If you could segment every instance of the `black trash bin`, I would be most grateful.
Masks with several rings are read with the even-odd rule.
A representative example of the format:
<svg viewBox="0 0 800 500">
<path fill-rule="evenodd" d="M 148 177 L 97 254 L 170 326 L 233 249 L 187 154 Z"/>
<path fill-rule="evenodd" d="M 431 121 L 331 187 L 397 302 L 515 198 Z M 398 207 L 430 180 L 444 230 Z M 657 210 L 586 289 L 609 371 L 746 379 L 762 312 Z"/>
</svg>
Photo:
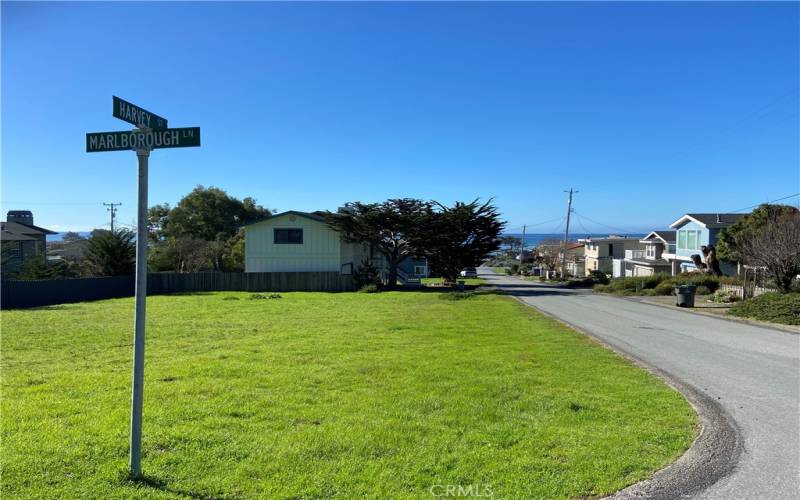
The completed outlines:
<svg viewBox="0 0 800 500">
<path fill-rule="evenodd" d="M 676 299 L 676 306 L 681 307 L 693 308 L 694 306 L 696 289 L 696 285 L 681 285 L 675 287 Z"/>
</svg>

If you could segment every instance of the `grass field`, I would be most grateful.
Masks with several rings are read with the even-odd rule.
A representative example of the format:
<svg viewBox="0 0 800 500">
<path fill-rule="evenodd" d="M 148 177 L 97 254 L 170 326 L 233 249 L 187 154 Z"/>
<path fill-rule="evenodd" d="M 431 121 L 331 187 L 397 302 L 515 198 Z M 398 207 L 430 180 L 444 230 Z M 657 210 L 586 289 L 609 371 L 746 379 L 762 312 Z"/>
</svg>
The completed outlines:
<svg viewBox="0 0 800 500">
<path fill-rule="evenodd" d="M 589 497 L 608 493 L 650 475 L 682 453 L 695 438 L 695 414 L 678 393 L 586 338 L 508 298 L 489 294 L 445 301 L 436 292 L 346 293 L 286 293 L 278 299 L 252 300 L 249 294 L 233 292 L 149 297 L 145 385 L 143 482 L 126 478 L 130 394 L 132 298 L 2 312 L 2 497 L 97 498 L 425 498 L 449 485 L 469 486 L 498 498 L 546 498 Z"/>
</svg>

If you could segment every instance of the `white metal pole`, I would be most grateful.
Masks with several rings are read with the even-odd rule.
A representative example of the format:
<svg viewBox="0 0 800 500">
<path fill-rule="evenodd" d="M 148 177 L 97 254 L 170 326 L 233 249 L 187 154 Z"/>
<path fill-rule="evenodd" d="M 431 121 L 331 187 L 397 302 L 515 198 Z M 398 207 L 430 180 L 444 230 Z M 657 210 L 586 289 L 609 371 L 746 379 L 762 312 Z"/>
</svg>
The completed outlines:
<svg viewBox="0 0 800 500">
<path fill-rule="evenodd" d="M 146 300 L 147 272 L 147 233 L 148 165 L 150 151 L 146 149 L 136 151 L 138 162 L 138 197 L 137 218 L 136 251 L 135 306 L 133 365 L 133 379 L 131 418 L 130 455 L 130 474 L 134 477 L 141 477 L 141 454 L 144 358 L 145 342 Z"/>
</svg>

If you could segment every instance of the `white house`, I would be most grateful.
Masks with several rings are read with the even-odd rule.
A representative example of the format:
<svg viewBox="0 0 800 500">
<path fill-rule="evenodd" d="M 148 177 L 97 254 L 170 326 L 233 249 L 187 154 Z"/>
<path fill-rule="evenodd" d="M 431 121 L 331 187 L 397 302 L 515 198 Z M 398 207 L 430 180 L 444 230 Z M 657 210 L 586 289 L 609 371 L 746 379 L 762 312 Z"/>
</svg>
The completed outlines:
<svg viewBox="0 0 800 500">
<path fill-rule="evenodd" d="M 643 244 L 637 239 L 629 238 L 626 236 L 617 236 L 611 235 L 607 237 L 597 238 L 593 237 L 577 240 L 581 243 L 585 245 L 585 271 L 587 274 L 595 270 L 610 274 L 616 277 L 622 276 L 622 272 L 617 261 L 624 258 L 627 251 L 632 250 L 643 250 Z"/>
<path fill-rule="evenodd" d="M 312 212 L 286 211 L 245 225 L 245 272 L 335 272 L 345 275 L 351 275 L 366 261 L 376 268 L 384 280 L 388 272 L 388 266 L 382 254 L 363 243 L 352 243 L 344 241 L 339 233 L 328 225 L 325 218 L 325 212 Z M 428 260 L 409 257 L 402 261 L 398 267 L 398 280 L 402 283 L 420 283 L 420 279 L 429 275 Z"/>
<path fill-rule="evenodd" d="M 657 230 L 651 232 L 639 241 L 644 245 L 644 249 L 626 249 L 624 259 L 614 259 L 614 277 L 651 276 L 661 273 L 671 274 L 671 263 L 662 256 L 675 252 L 675 245 L 676 231 Z"/>
<path fill-rule="evenodd" d="M 245 272 L 338 272 L 344 274 L 351 274 L 365 258 L 369 258 L 380 269 L 381 255 L 375 251 L 371 257 L 368 245 L 342 241 L 339 233 L 328 226 L 322 213 L 312 212 L 286 211 L 245 225 Z"/>
</svg>

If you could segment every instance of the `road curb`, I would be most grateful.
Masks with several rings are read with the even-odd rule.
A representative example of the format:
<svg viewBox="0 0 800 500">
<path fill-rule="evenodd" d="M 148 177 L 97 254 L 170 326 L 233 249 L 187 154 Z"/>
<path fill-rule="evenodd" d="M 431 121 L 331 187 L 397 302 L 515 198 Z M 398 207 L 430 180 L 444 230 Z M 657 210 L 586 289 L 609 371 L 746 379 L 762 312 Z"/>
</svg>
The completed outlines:
<svg viewBox="0 0 800 500">
<path fill-rule="evenodd" d="M 697 308 L 680 308 L 650 300 L 631 297 L 615 297 L 609 294 L 603 294 L 612 297 L 656 306 L 691 314 L 697 314 L 733 322 L 746 324 L 763 328 L 771 329 L 793 334 L 800 335 L 800 328 L 789 325 L 785 325 L 738 317 L 721 315 L 707 312 Z"/>
<path fill-rule="evenodd" d="M 622 500 L 639 498 L 656 499 L 670 499 L 685 498 L 699 493 L 734 471 L 744 450 L 743 437 L 735 421 L 716 400 L 695 387 L 685 383 L 670 373 L 645 362 L 622 347 L 606 342 L 581 328 L 548 313 L 526 302 L 520 297 L 506 293 L 524 305 L 535 309 L 542 314 L 577 331 L 658 377 L 681 394 L 694 409 L 700 418 L 701 432 L 687 451 L 671 464 L 657 472 L 651 477 L 627 487 L 604 498 Z"/>
</svg>

